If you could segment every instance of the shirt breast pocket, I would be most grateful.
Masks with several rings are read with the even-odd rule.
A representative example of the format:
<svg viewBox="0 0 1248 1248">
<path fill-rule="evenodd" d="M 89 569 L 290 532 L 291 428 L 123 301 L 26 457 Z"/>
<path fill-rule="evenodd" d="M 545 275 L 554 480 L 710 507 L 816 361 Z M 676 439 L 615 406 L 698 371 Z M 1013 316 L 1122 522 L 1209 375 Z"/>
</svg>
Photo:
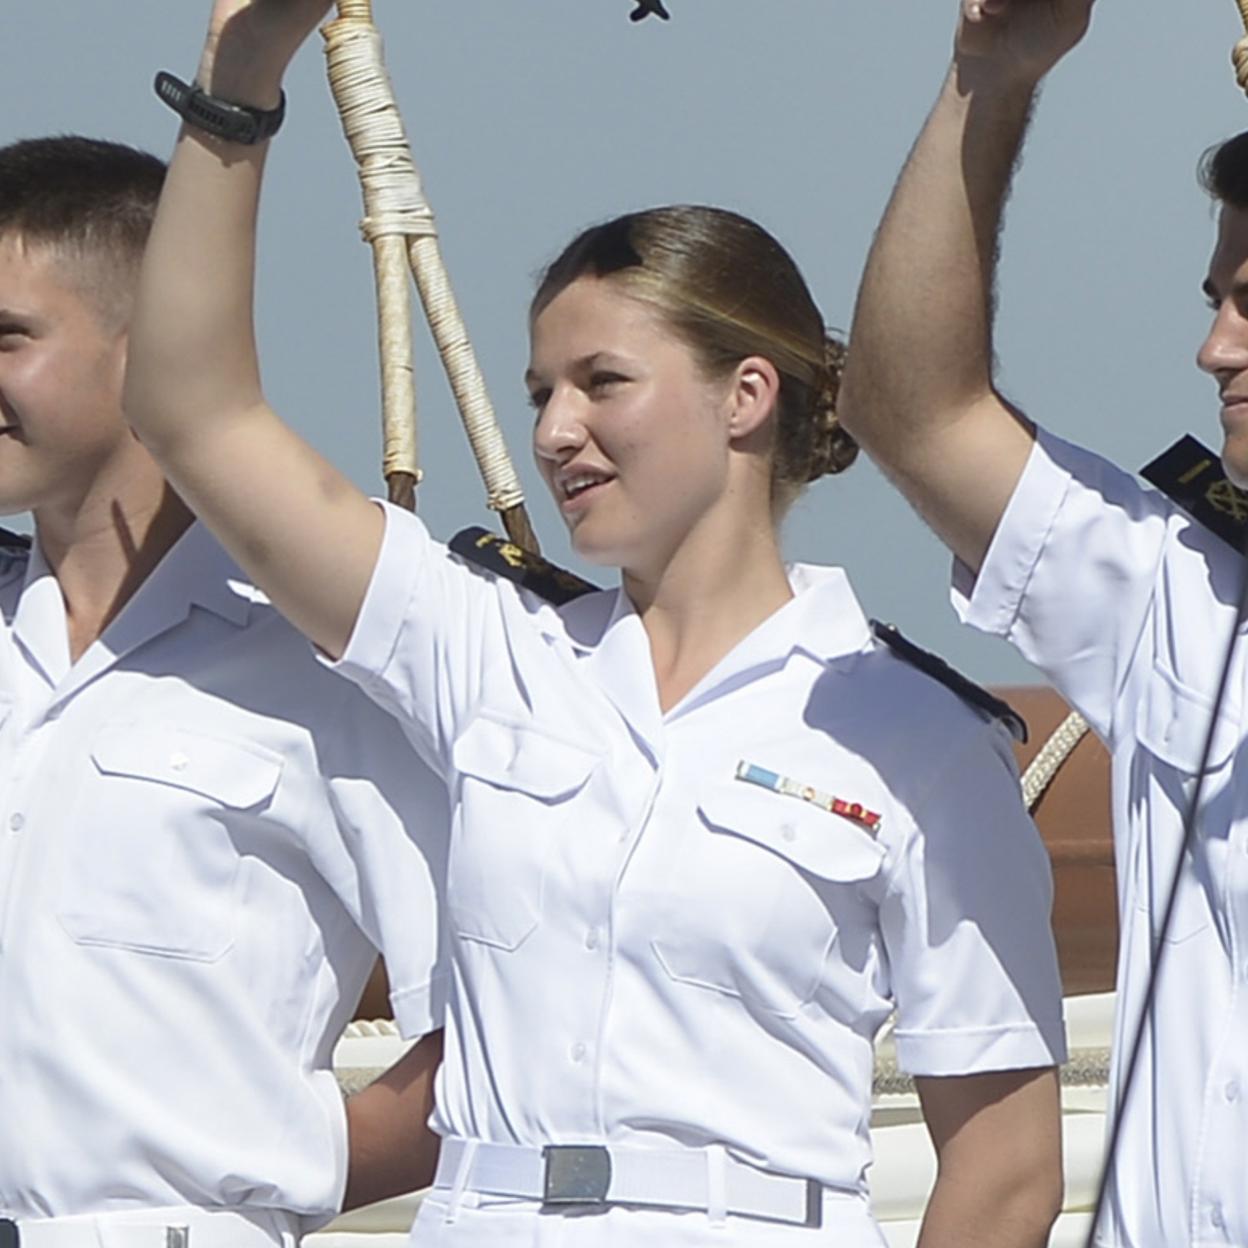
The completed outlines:
<svg viewBox="0 0 1248 1248">
<path fill-rule="evenodd" d="M 64 929 L 77 943 L 208 962 L 221 958 L 233 944 L 239 903 L 241 856 L 233 835 L 262 817 L 277 788 L 283 766 L 281 756 L 252 742 L 200 734 L 171 725 L 114 724 L 107 727 L 91 749 L 94 774 L 77 801 L 80 830 L 65 862 L 58 917 Z"/>
<path fill-rule="evenodd" d="M 486 716 L 476 718 L 452 747 L 452 765 L 458 776 L 459 794 L 448 866 L 447 903 L 453 929 L 461 938 L 507 952 L 517 950 L 541 923 L 545 873 L 555 838 L 578 804 L 573 800 L 587 784 L 599 756 L 528 726 Z"/>
<path fill-rule="evenodd" d="M 1158 663 L 1137 709 L 1135 734 L 1141 750 L 1130 780 L 1129 804 L 1138 812 L 1130 848 L 1131 886 L 1136 910 L 1148 918 L 1155 930 L 1160 925 L 1183 838 L 1183 830 L 1201 765 L 1212 709 L 1210 701 L 1184 685 L 1166 668 Z M 1237 715 L 1223 711 L 1214 733 L 1203 789 L 1193 856 L 1186 856 L 1182 868 L 1186 878 L 1179 890 L 1167 940 L 1179 944 L 1208 927 L 1213 920 L 1206 889 L 1220 890 L 1221 884 L 1209 877 L 1211 839 L 1225 838 L 1231 826 L 1233 793 L 1230 764 L 1240 737 Z"/>
<path fill-rule="evenodd" d="M 736 997 L 786 1019 L 811 1002 L 824 982 L 835 982 L 837 998 L 847 1014 L 855 1014 L 866 987 L 865 968 L 874 946 L 874 909 L 858 887 L 879 874 L 886 852 L 872 836 L 848 820 L 797 799 L 728 781 L 707 788 L 698 804 L 696 825 L 683 837 L 671 874 L 672 894 L 651 948 L 665 971 L 676 982 Z"/>
</svg>

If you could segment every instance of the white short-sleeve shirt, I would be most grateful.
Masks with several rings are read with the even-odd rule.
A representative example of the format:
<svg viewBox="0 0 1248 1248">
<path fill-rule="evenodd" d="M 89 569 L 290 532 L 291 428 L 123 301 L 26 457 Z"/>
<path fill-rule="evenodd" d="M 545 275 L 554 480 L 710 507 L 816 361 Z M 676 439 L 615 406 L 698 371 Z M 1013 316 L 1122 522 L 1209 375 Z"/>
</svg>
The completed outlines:
<svg viewBox="0 0 1248 1248">
<path fill-rule="evenodd" d="M 435 1124 L 440 1133 L 503 1143 L 723 1144 L 742 1159 L 854 1194 L 865 1194 L 874 1033 L 896 1004 L 899 1060 L 913 1074 L 943 1075 L 1048 1065 L 1063 1059 L 1060 989 L 1049 923 L 1051 887 L 1047 855 L 1022 807 L 1007 733 L 874 641 L 842 571 L 802 566 L 790 572 L 796 596 L 737 646 L 672 709 L 660 712 L 647 635 L 623 592 L 595 592 L 560 608 L 469 566 L 431 540 L 417 518 L 389 508 L 382 554 L 341 668 L 395 713 L 431 764 L 448 778 L 454 812 L 446 898 L 454 978 Z M 737 776 L 744 765 L 878 814 L 878 827 Z"/>
<path fill-rule="evenodd" d="M 1118 1012 L 1115 1036 L 1114 1099 L 1149 978 L 1152 950 L 1175 863 L 1243 574 L 1242 558 L 1157 493 L 1096 456 L 1042 432 L 974 584 L 964 567 L 955 569 L 955 602 L 967 622 L 1011 640 L 1048 675 L 1111 748 L 1113 763 L 1113 805 L 1121 923 Z M 1212 751 L 1193 856 L 1186 862 L 1157 996 L 1124 1126 L 1103 1244 L 1118 1247 L 1248 1244 L 1248 803 L 1243 766 L 1248 646 L 1242 637 Z"/>
<path fill-rule="evenodd" d="M 443 870 L 448 826 L 444 787 L 414 757 L 395 724 L 355 688 L 322 669 L 303 640 L 249 585 L 205 529 L 192 525 L 97 642 L 70 665 L 63 596 L 38 551 L 0 557 L 0 1215 L 31 1218 L 183 1204 L 281 1210 L 322 1220 L 339 1207 L 345 1180 L 346 1116 L 328 1059 L 381 945 L 387 953 L 397 1018 L 410 1035 L 438 1026 L 445 978 L 439 969 L 435 886 Z"/>
</svg>

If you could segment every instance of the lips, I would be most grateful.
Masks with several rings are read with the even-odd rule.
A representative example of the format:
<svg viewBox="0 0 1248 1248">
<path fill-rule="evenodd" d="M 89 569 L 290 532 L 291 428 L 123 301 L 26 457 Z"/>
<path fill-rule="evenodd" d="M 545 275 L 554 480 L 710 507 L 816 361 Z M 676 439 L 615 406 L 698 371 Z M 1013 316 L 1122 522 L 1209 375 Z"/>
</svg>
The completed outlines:
<svg viewBox="0 0 1248 1248">
<path fill-rule="evenodd" d="M 567 503 L 579 498 L 613 479 L 611 474 L 602 470 L 586 468 L 562 469 L 556 476 L 555 485 L 558 496 L 561 502 Z"/>
</svg>

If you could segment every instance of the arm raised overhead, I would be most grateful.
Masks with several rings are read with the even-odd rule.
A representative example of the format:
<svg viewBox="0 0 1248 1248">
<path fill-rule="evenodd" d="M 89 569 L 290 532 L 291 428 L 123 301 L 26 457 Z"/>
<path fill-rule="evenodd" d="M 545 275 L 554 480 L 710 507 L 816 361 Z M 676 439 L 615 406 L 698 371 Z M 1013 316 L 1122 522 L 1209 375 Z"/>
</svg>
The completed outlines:
<svg viewBox="0 0 1248 1248">
<path fill-rule="evenodd" d="M 221 140 L 189 126 L 180 135 L 145 259 L 130 340 L 125 399 L 128 416 L 177 489 L 290 620 L 330 655 L 340 655 L 352 631 L 379 548 L 384 523 L 381 511 L 275 416 L 263 397 L 252 322 L 257 208 L 267 143 L 246 146 Z M 284 72 L 294 54 L 329 8 L 328 0 L 216 0 L 196 82 L 211 95 L 231 103 L 266 110 L 278 105 Z"/>
<path fill-rule="evenodd" d="M 1088 26 L 1093 0 L 963 0 L 953 61 L 939 97 L 902 172 L 871 251 L 860 290 L 840 404 L 843 422 L 959 557 L 977 570 L 1031 450 L 1031 425 L 993 387 L 992 328 L 997 251 L 1002 214 L 1038 87 L 1045 74 L 1081 39 Z"/>
</svg>

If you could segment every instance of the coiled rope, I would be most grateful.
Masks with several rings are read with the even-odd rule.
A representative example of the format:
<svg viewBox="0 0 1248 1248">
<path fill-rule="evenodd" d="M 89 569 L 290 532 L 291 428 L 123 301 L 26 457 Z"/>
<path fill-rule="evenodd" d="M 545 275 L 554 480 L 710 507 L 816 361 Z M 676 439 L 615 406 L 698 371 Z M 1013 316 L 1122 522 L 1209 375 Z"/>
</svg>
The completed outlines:
<svg viewBox="0 0 1248 1248">
<path fill-rule="evenodd" d="M 1236 72 L 1237 81 L 1241 89 L 1248 93 L 1248 34 L 1235 45 L 1232 55 L 1232 59 Z M 1235 0 L 1246 32 L 1248 32 L 1248 0 Z"/>
<path fill-rule="evenodd" d="M 330 83 L 348 142 L 356 161 L 364 200 L 363 237 L 372 245 L 377 289 L 383 401 L 384 448 L 383 465 L 392 500 L 413 508 L 420 474 L 408 270 L 413 276 L 486 489 L 488 507 L 500 513 L 510 539 L 533 552 L 539 547 L 524 507 L 523 492 L 508 453 L 445 268 L 433 213 L 425 195 L 385 63 L 382 39 L 373 19 L 371 0 L 338 0 L 338 18 L 323 28 Z"/>
</svg>

